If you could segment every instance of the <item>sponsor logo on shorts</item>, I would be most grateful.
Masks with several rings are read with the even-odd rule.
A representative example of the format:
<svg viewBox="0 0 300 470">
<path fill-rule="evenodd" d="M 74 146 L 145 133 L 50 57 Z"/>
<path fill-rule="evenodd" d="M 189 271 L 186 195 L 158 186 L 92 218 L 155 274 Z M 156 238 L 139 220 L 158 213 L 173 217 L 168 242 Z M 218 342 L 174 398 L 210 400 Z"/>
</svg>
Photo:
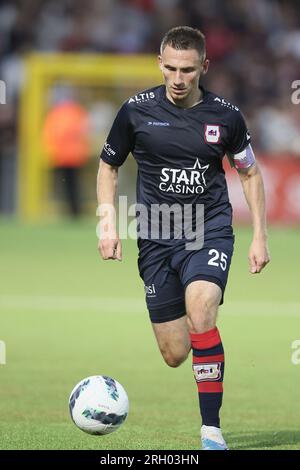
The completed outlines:
<svg viewBox="0 0 300 470">
<path fill-rule="evenodd" d="M 219 363 L 201 364 L 194 364 L 193 367 L 195 378 L 197 382 L 208 381 L 214 381 L 218 380 L 221 376 L 221 363 L 217 362 Z"/>
<path fill-rule="evenodd" d="M 152 284 L 148 286 L 144 285 L 144 289 L 147 296 L 152 296 L 152 297 L 156 296 L 156 291 L 155 286 L 156 285 Z"/>
</svg>

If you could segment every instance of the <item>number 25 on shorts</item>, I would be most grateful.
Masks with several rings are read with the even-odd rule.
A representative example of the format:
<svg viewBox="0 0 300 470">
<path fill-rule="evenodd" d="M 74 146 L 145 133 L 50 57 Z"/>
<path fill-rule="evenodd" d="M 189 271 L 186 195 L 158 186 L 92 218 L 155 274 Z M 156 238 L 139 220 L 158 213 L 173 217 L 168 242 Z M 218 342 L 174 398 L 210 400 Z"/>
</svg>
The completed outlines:
<svg viewBox="0 0 300 470">
<path fill-rule="evenodd" d="M 218 250 L 214 249 L 210 249 L 208 253 L 209 257 L 210 255 L 211 257 L 208 262 L 208 264 L 213 266 L 218 267 L 220 266 L 223 271 L 225 271 L 227 267 L 227 260 L 228 256 L 223 252 L 219 252 Z"/>
</svg>

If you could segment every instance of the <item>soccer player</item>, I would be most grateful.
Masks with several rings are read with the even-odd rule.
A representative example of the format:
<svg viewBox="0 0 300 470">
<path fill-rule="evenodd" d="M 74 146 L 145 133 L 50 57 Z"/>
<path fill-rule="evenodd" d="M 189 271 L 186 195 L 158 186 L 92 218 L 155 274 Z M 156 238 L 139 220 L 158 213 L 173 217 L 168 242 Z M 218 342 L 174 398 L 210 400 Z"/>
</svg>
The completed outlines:
<svg viewBox="0 0 300 470">
<path fill-rule="evenodd" d="M 197 29 L 184 26 L 171 29 L 163 38 L 158 59 L 164 80 L 164 84 L 139 93 L 124 103 L 119 110 L 101 154 L 97 187 L 99 204 L 115 204 L 118 170 L 131 151 L 138 165 L 137 198 L 140 213 L 146 213 L 140 207 L 146 208 L 150 220 L 145 230 L 145 219 L 138 218 L 139 225 L 143 225 L 144 229 L 138 233 L 138 263 L 140 275 L 145 284 L 146 300 L 153 329 L 162 355 L 168 366 L 177 367 L 186 359 L 192 348 L 193 368 L 198 390 L 200 411 L 202 419 L 201 434 L 202 448 L 206 450 L 226 450 L 227 446 L 221 432 L 219 414 L 223 398 L 224 353 L 221 337 L 216 324 L 218 306 L 222 303 L 234 246 L 234 236 L 232 226 L 232 214 L 222 162 L 225 153 L 238 172 L 251 214 L 253 226 L 253 238 L 249 251 L 249 269 L 252 274 L 259 273 L 269 261 L 263 180 L 250 143 L 251 139 L 244 119 L 238 108 L 199 85 L 199 79 L 208 72 L 209 62 L 206 56 L 204 35 Z M 121 244 L 116 227 L 112 220 L 109 236 L 100 236 L 99 251 L 104 260 L 122 259 Z M 184 217 L 186 207 L 193 210 L 184 222 L 188 228 L 185 232 L 178 224 L 180 208 Z M 163 235 L 166 208 L 171 208 L 169 222 L 172 227 L 168 237 Z M 191 233 L 197 238 L 193 246 Z M 160 214 L 163 220 L 157 226 Z M 204 207 L 204 213 L 196 210 Z"/>
</svg>

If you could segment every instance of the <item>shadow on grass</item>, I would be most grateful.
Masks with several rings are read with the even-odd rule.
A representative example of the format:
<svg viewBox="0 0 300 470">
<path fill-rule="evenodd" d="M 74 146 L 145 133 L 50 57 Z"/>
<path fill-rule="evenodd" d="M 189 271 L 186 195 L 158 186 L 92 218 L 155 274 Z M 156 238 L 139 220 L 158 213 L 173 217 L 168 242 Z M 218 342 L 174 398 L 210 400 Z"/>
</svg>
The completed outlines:
<svg viewBox="0 0 300 470">
<path fill-rule="evenodd" d="M 297 449 L 300 449 L 300 431 L 296 430 L 295 431 L 289 430 L 282 430 L 277 432 L 267 431 L 262 432 L 252 431 L 254 432 L 249 431 L 244 433 L 232 433 L 226 434 L 226 439 L 230 449 L 234 450 L 261 449 L 271 450 L 278 447 L 282 448 L 287 447 L 287 449 L 291 446 L 296 447 L 297 445 Z"/>
</svg>

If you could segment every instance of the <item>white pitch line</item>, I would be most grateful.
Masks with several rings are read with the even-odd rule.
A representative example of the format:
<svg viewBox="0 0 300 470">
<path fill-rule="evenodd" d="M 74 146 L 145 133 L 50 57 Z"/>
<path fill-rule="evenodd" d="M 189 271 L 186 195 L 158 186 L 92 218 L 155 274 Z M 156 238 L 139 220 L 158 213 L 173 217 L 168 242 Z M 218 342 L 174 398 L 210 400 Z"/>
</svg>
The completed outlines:
<svg viewBox="0 0 300 470">
<path fill-rule="evenodd" d="M 0 310 L 4 309 L 9 310 L 13 309 L 34 310 L 46 311 L 53 310 L 65 311 L 90 310 L 102 312 L 117 312 L 136 313 L 145 310 L 145 303 L 143 299 L 133 298 L 104 297 L 62 296 L 33 296 L 29 295 L 15 296 L 6 295 L 4 296 L 0 296 Z"/>
<path fill-rule="evenodd" d="M 36 296 L 30 295 L 4 295 L 0 296 L 0 313 L 14 309 L 22 310 L 41 311 L 61 311 L 70 312 L 86 310 L 89 311 L 96 311 L 100 313 L 112 312 L 119 313 L 139 313 L 147 310 L 143 295 L 139 298 L 135 297 L 119 297 L 116 293 L 116 297 L 102 297 L 74 296 L 58 296 L 40 295 Z M 259 316 L 263 315 L 274 316 L 291 316 L 300 317 L 300 302 L 256 301 L 225 301 L 219 312 L 220 316 L 235 315 L 255 315 Z"/>
</svg>

